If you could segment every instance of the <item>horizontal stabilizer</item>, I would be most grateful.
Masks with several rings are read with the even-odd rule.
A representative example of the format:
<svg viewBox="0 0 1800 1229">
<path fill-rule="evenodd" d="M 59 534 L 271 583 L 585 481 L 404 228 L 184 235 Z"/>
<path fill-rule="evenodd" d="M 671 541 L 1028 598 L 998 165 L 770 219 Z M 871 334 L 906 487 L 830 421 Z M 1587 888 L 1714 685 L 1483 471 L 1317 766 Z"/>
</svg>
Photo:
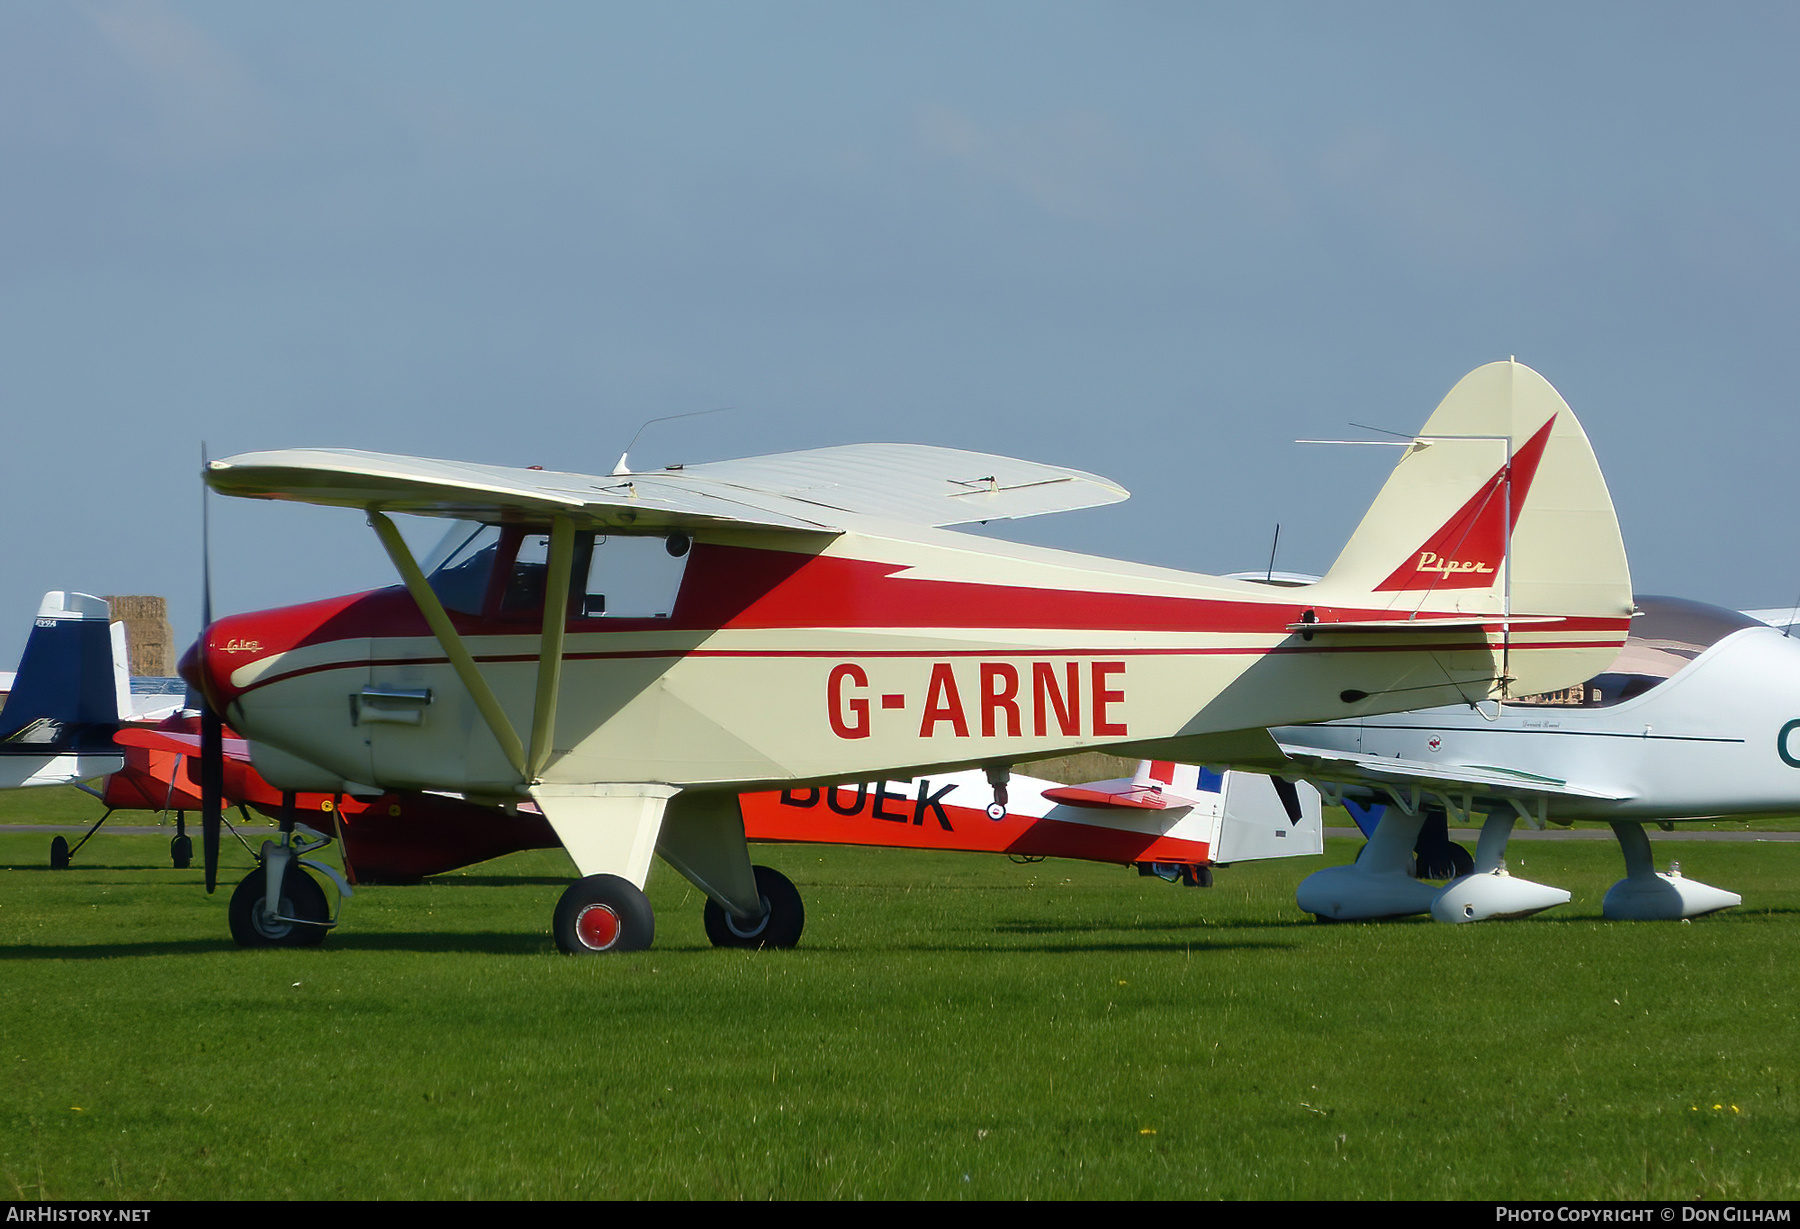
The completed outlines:
<svg viewBox="0 0 1800 1229">
<path fill-rule="evenodd" d="M 1083 808 L 1109 808 L 1159 810 L 1193 805 L 1195 800 L 1169 793 L 1133 787 L 1130 782 L 1124 782 L 1124 788 L 1114 789 L 1106 788 L 1120 783 L 1114 782 L 1099 782 L 1081 786 L 1064 786 L 1047 789 L 1042 793 L 1046 799 L 1060 804 Z"/>
<path fill-rule="evenodd" d="M 222 494 L 478 520 L 566 515 L 585 528 L 685 529 L 735 527 L 838 531 L 854 518 L 873 517 L 938 527 L 1092 507 L 1122 501 L 1129 493 L 1111 481 L 1085 472 L 975 452 L 907 444 L 868 444 L 812 450 L 602 477 L 347 450 L 303 449 L 244 454 L 210 463 L 205 480 Z"/>
<path fill-rule="evenodd" d="M 1221 775 L 1193 765 L 1163 761 L 1141 760 L 1131 778 L 1122 778 L 1044 789 L 1043 796 L 1048 800 L 1070 806 L 1095 809 L 1112 808 L 1156 811 L 1200 805 L 1202 793 L 1219 794 L 1221 790 Z"/>
</svg>

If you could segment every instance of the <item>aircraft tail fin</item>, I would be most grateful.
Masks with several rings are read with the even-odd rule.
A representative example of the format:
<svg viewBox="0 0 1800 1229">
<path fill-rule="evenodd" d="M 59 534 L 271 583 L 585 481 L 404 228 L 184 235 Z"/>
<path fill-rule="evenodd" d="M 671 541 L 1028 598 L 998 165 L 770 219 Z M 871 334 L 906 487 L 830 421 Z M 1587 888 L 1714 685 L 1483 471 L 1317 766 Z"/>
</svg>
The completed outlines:
<svg viewBox="0 0 1800 1229">
<path fill-rule="evenodd" d="M 1613 504 L 1586 434 L 1563 398 L 1541 375 L 1514 360 L 1486 365 L 1464 377 L 1443 400 L 1409 447 L 1327 576 L 1307 592 L 1320 606 L 1309 614 L 1342 645 L 1354 640 L 1404 645 L 1407 635 L 1430 628 L 1442 637 L 1497 636 L 1493 681 L 1502 697 L 1549 690 L 1606 670 L 1617 655 L 1634 608 L 1626 556 Z M 1433 702 L 1420 678 L 1412 689 L 1421 703 Z M 1335 615 L 1327 605 L 1359 612 Z M 1347 704 L 1364 694 L 1345 692 Z"/>
<path fill-rule="evenodd" d="M 47 755 L 116 752 L 111 739 L 123 715 L 131 710 L 122 625 L 111 624 L 108 603 L 102 598 L 66 591 L 50 591 L 43 598 L 10 694 L 0 712 L 0 744 L 17 751 Z"/>
<path fill-rule="evenodd" d="M 1416 612 L 1616 617 L 1632 612 L 1629 571 L 1613 504 L 1586 434 L 1564 399 L 1540 374 L 1515 361 L 1491 363 L 1468 374 L 1445 397 L 1400 461 L 1320 587 L 1355 592 L 1358 604 L 1408 614 Z"/>
</svg>

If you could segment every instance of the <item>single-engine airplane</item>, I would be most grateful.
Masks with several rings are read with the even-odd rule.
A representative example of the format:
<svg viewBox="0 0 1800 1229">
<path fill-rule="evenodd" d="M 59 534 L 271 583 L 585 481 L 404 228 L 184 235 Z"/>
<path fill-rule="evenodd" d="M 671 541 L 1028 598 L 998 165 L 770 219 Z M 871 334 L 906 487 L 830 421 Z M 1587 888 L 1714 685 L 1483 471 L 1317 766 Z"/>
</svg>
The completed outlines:
<svg viewBox="0 0 1800 1229">
<path fill-rule="evenodd" d="M 880 443 L 719 462 L 597 477 L 341 450 L 287 450 L 211 461 L 204 481 L 219 494 L 353 507 L 366 513 L 404 586 L 211 621 L 184 659 L 183 673 L 205 697 L 203 777 L 216 782 L 223 722 L 243 733 L 257 771 L 284 793 L 437 789 L 481 801 L 534 801 L 582 873 L 555 909 L 555 941 L 570 954 L 641 949 L 652 942 L 655 919 L 640 887 L 658 853 L 741 926 L 795 934 L 750 867 L 739 793 L 982 768 L 1002 808 L 1011 763 L 1084 749 L 1120 748 L 1148 758 L 1225 766 L 1272 752 L 1264 727 L 1565 688 L 1605 667 L 1623 644 L 1631 609 L 1628 570 L 1611 501 L 1585 435 L 1565 402 L 1540 375 L 1510 360 L 1476 369 L 1450 392 L 1414 440 L 1326 578 L 1304 589 L 1285 589 L 976 538 L 945 527 L 1113 503 L 1127 496 L 1115 483 L 1077 470 L 943 448 Z M 285 838 L 265 846 L 263 916 L 273 923 L 324 924 L 284 912 Z M 389 517 L 401 512 L 457 521 L 422 567 Z M 216 880 L 217 805 L 204 808 L 208 889 Z"/>
<path fill-rule="evenodd" d="M 1271 730 L 1286 759 L 1265 767 L 1307 779 L 1350 808 L 1370 838 L 1356 864 L 1317 871 L 1296 892 L 1300 908 L 1323 918 L 1349 920 L 1423 913 L 1449 923 L 1522 916 L 1568 902 L 1569 892 L 1508 875 L 1503 854 L 1515 824 L 1607 820 L 1621 843 L 1627 873 L 1603 898 L 1607 918 L 1644 920 L 1695 917 L 1741 904 L 1739 895 L 1654 867 L 1644 823 L 1728 817 L 1787 816 L 1800 811 L 1800 642 L 1739 612 L 1676 598 L 1642 595 L 1623 651 L 1602 671 L 1573 686 L 1471 705 Z M 1485 813 L 1475 856 L 1447 842 L 1446 819 L 1466 822 Z"/>
</svg>

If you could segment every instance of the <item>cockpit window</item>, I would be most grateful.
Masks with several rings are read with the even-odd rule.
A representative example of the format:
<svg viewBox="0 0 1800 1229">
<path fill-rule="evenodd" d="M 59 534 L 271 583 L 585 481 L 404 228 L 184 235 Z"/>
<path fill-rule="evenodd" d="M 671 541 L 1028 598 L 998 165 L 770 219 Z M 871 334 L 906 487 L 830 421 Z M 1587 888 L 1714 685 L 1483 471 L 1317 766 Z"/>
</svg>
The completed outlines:
<svg viewBox="0 0 1800 1229">
<path fill-rule="evenodd" d="M 517 538 L 517 549 L 513 555 L 509 577 L 500 597 L 500 614 L 507 616 L 529 615 L 541 616 L 544 602 L 550 537 L 547 533 L 527 531 Z"/>
<path fill-rule="evenodd" d="M 541 620 L 548 572 L 550 534 L 541 528 L 488 526 L 459 521 L 425 560 L 429 583 L 446 608 L 466 615 Z M 574 535 L 568 614 L 575 619 L 650 619 L 671 617 L 684 574 L 690 540 L 684 533 L 661 536 L 611 536 L 582 530 Z"/>
<path fill-rule="evenodd" d="M 456 522 L 427 557 L 423 569 L 427 574 L 429 584 L 446 609 L 478 616 L 482 611 L 500 540 L 500 527 L 469 522 Z"/>
<path fill-rule="evenodd" d="M 1712 645 L 1741 629 L 1762 626 L 1758 621 L 1734 611 L 1678 598 L 1648 595 L 1636 598 L 1639 613 L 1632 621 L 1626 644 L 1609 671 L 1568 689 L 1512 699 L 1507 704 L 1532 707 L 1607 707 L 1637 697 L 1679 672 Z"/>
</svg>

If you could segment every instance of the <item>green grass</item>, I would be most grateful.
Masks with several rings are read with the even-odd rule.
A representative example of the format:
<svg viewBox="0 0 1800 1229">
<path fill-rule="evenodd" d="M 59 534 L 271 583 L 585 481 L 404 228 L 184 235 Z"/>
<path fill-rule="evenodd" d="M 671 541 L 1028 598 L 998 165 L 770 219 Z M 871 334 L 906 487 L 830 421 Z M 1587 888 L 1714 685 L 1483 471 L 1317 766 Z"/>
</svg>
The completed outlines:
<svg viewBox="0 0 1800 1229">
<path fill-rule="evenodd" d="M 1320 927 L 1294 910 L 1292 887 L 1320 858 L 1230 868 L 1210 891 L 1185 890 L 1105 866 L 879 850 L 762 848 L 757 855 L 798 882 L 809 910 L 804 946 L 781 954 L 713 951 L 702 936 L 698 895 L 664 867 L 651 877 L 660 933 L 653 952 L 610 960 L 556 956 L 547 920 L 570 869 L 560 853 L 523 854 L 418 886 L 363 889 L 339 931 L 321 949 L 240 951 L 225 936 L 225 892 L 204 898 L 195 873 L 168 870 L 165 838 L 100 835 L 70 872 L 40 870 L 48 837 L 0 834 L 0 1192 L 15 1198 L 971 1197 L 1794 1198 L 1800 936 L 1800 848 L 1771 845 L 1658 846 L 1693 876 L 1744 893 L 1743 909 L 1690 924 L 1601 923 L 1597 902 L 1620 868 L 1610 844 L 1514 845 L 1527 875 L 1574 890 L 1574 904 L 1531 921 L 1463 927 L 1418 922 Z M 228 845 L 227 891 L 250 864 Z"/>
<path fill-rule="evenodd" d="M 106 810 L 99 800 L 72 786 L 59 786 L 27 789 L 0 790 L 0 824 L 93 824 Z M 123 823 L 145 825 L 159 823 L 159 818 L 150 812 L 129 812 L 116 817 Z M 173 825 L 173 815 L 168 821 Z"/>
</svg>

